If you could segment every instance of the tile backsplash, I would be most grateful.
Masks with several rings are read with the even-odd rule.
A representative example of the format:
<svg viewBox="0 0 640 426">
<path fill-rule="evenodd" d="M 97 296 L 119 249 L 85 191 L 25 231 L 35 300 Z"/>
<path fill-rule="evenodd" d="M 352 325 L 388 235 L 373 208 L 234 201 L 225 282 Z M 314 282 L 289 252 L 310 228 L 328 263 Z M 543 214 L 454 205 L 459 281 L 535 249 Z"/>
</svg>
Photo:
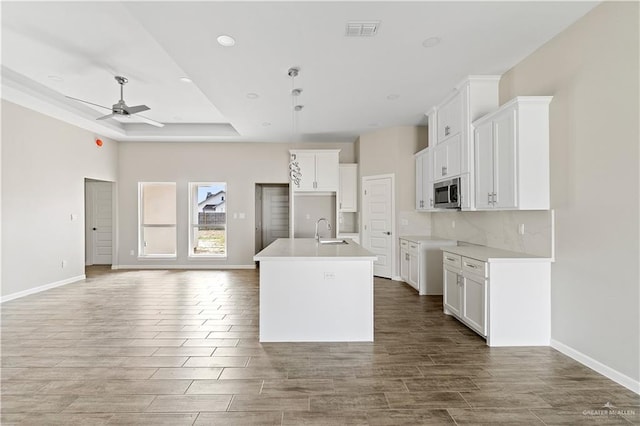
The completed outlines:
<svg viewBox="0 0 640 426">
<path fill-rule="evenodd" d="M 436 212 L 431 214 L 431 235 L 507 250 L 520 252 L 547 257 L 553 257 L 553 210 L 549 211 L 506 211 L 484 212 Z M 524 225 L 524 235 L 519 234 L 520 225 Z"/>
</svg>

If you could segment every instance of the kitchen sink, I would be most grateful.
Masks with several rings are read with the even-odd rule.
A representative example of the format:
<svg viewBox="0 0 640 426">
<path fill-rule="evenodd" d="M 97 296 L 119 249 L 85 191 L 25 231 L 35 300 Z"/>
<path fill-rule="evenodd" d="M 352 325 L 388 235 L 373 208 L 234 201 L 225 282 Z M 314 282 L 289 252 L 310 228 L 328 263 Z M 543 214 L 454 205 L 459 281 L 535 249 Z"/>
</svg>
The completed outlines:
<svg viewBox="0 0 640 426">
<path fill-rule="evenodd" d="M 343 239 L 321 239 L 319 242 L 324 245 L 339 245 L 348 244 L 348 242 Z"/>
</svg>

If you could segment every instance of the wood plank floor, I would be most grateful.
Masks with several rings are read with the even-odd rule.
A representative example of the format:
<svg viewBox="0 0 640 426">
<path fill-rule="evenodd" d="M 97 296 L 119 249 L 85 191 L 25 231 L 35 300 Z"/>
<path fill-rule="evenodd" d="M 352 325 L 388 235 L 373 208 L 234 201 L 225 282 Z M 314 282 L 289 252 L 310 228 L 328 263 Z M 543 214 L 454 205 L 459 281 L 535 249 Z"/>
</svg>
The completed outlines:
<svg viewBox="0 0 640 426">
<path fill-rule="evenodd" d="M 405 284 L 382 279 L 375 279 L 375 343 L 259 344 L 258 339 L 258 311 L 259 283 L 257 271 L 113 271 L 100 267 L 88 269 L 86 280 L 2 304 L 2 367 L 1 402 L 2 424 L 67 425 L 139 424 L 158 425 L 290 425 L 306 424 L 342 425 L 495 424 L 640 424 L 640 397 L 548 347 L 488 348 L 483 340 L 456 321 L 442 314 L 441 297 L 420 297 Z M 615 409 L 602 408 L 607 403 L 614 404 Z"/>
</svg>

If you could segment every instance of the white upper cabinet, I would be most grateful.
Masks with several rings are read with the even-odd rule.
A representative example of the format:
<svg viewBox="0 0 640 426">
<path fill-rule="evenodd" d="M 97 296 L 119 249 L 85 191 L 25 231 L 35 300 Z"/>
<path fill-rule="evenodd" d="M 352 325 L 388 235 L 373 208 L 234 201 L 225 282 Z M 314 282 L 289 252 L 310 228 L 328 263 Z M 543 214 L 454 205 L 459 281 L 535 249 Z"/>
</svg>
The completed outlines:
<svg viewBox="0 0 640 426">
<path fill-rule="evenodd" d="M 483 210 L 498 209 L 545 210 L 550 208 L 549 195 L 549 115 L 548 110 L 552 97 L 518 97 L 507 103 L 498 110 L 474 122 L 475 156 L 475 197 L 476 209 Z"/>
<path fill-rule="evenodd" d="M 358 173 L 357 164 L 339 164 L 339 212 L 357 212 L 357 180 Z"/>
<path fill-rule="evenodd" d="M 433 209 L 434 202 L 433 197 L 433 170 L 432 149 L 428 148 L 421 151 L 415 155 L 416 179 L 416 211 L 429 211 Z"/>
<path fill-rule="evenodd" d="M 459 133 L 462 128 L 463 113 L 462 108 L 462 93 L 457 90 L 452 97 L 439 106 L 437 116 L 437 142 L 438 144 L 450 137 Z"/>
<path fill-rule="evenodd" d="M 461 175 L 461 145 L 460 132 L 458 134 L 437 145 L 433 148 L 434 164 L 433 176 L 435 181 Z"/>
<path fill-rule="evenodd" d="M 300 168 L 301 177 L 299 186 L 293 183 L 293 191 L 324 191 L 337 192 L 339 187 L 339 150 L 291 150 L 290 154 L 295 155 L 297 161 Z"/>
</svg>

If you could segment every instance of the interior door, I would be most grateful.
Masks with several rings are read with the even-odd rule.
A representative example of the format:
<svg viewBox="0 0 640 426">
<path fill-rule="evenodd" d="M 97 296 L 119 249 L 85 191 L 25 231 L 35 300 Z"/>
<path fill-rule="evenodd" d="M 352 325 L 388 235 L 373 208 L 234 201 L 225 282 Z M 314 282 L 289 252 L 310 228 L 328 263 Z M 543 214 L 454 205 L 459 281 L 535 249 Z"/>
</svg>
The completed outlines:
<svg viewBox="0 0 640 426">
<path fill-rule="evenodd" d="M 288 238 L 289 234 L 289 191 L 287 186 L 282 185 L 278 186 L 263 186 L 262 209 L 262 242 L 264 248 L 279 238 Z"/>
<path fill-rule="evenodd" d="M 393 271 L 394 248 L 393 243 L 394 239 L 393 234 L 394 225 L 393 220 L 393 176 L 385 176 L 381 177 L 363 177 L 363 246 L 379 258 L 374 263 L 374 275 L 391 279 Z"/>
<path fill-rule="evenodd" d="M 91 181 L 87 183 L 87 196 L 88 210 L 89 214 L 87 218 L 89 229 L 87 244 L 90 244 L 90 264 L 107 265 L 112 264 L 113 214 L 112 194 L 113 190 L 113 186 L 111 182 L 101 182 Z"/>
</svg>

